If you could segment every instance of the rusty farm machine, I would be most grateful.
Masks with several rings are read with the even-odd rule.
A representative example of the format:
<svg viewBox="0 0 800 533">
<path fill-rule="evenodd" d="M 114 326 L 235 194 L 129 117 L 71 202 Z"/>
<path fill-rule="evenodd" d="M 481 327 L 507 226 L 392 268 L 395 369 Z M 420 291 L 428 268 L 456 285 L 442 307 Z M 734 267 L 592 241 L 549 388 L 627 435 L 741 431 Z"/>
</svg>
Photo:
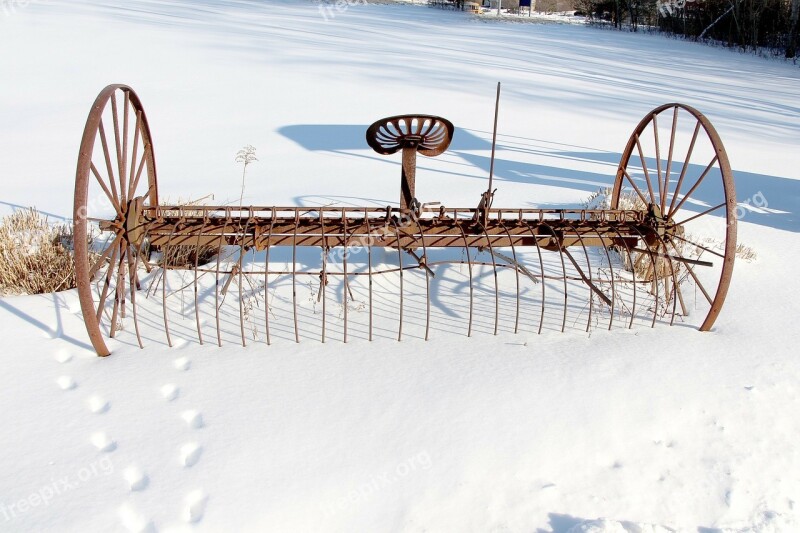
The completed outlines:
<svg viewBox="0 0 800 533">
<path fill-rule="evenodd" d="M 402 115 L 379 120 L 366 129 L 366 142 L 376 153 L 388 156 L 399 153 L 402 163 L 399 204 L 383 206 L 296 206 L 164 205 L 160 204 L 153 139 L 141 101 L 131 87 L 111 84 L 100 93 L 91 108 L 80 145 L 74 200 L 74 250 L 80 304 L 91 343 L 99 356 L 110 354 L 107 338 L 142 347 L 157 334 L 171 346 L 178 338 L 202 343 L 299 341 L 303 338 L 329 339 L 428 338 L 438 331 L 464 334 L 629 328 L 636 324 L 683 323 L 708 331 L 717 319 L 730 283 L 736 248 L 735 192 L 732 172 L 723 144 L 708 119 L 690 106 L 674 103 L 655 108 L 636 126 L 623 151 L 612 187 L 602 205 L 571 209 L 509 208 L 495 206 L 491 180 L 476 206 L 459 208 L 422 202 L 415 194 L 417 153 L 430 157 L 444 153 L 457 133 L 449 120 L 430 115 Z"/>
</svg>

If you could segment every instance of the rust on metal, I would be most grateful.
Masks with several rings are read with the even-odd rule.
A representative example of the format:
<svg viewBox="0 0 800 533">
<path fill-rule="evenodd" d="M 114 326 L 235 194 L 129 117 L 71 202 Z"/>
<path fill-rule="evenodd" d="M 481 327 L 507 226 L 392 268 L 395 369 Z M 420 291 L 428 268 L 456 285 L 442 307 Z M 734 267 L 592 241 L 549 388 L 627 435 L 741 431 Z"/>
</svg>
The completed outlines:
<svg viewBox="0 0 800 533">
<path fill-rule="evenodd" d="M 378 120 L 366 129 L 366 143 L 380 155 L 401 154 L 400 202 L 384 207 L 343 207 L 160 205 L 153 145 L 147 118 L 138 96 L 128 85 L 111 85 L 100 93 L 90 111 L 79 150 L 74 203 L 75 258 L 79 298 L 90 341 L 99 356 L 110 354 L 105 337 L 119 339 L 128 319 L 126 308 L 131 307 L 136 344 L 143 347 L 136 294 L 148 282 L 148 296 L 160 293 L 165 337 L 171 347 L 176 305 L 185 305 L 182 290 L 190 288 L 198 344 L 204 344 L 201 278 L 212 277 L 214 326 L 219 347 L 223 345 L 223 321 L 238 320 L 240 343 L 246 347 L 253 310 L 244 301 L 255 294 L 263 305 L 263 335 L 268 346 L 278 330 L 299 342 L 308 318 L 299 291 L 311 286 L 313 303 L 321 305 L 319 338 L 324 344 L 340 326 L 344 343 L 351 339 L 359 295 L 368 314 L 366 338 L 373 341 L 378 315 L 396 320 L 396 340 L 403 340 L 408 319 L 422 329 L 421 338 L 428 340 L 438 329 L 433 312 L 441 313 L 440 286 L 453 280 L 446 269 L 463 267 L 465 334 L 472 337 L 476 325 L 497 335 L 502 330 L 517 333 L 530 323 L 541 334 L 546 324 L 558 324 L 561 331 L 574 327 L 568 315 L 585 315 L 586 331 L 594 324 L 631 328 L 644 307 L 651 327 L 660 319 L 671 324 L 698 308 L 705 314 L 698 329 L 708 331 L 718 317 L 730 284 L 736 248 L 736 200 L 731 167 L 718 134 L 705 116 L 689 106 L 671 103 L 654 109 L 635 127 L 619 162 L 608 209 L 494 208 L 493 175 L 500 88 L 498 83 L 489 183 L 476 208 L 451 207 L 437 202 L 423 203 L 416 197 L 417 153 L 430 157 L 445 153 L 456 133 L 452 122 L 433 115 L 400 115 Z M 276 293 L 289 280 L 291 317 L 281 325 L 273 325 Z M 388 305 L 378 306 L 376 287 L 385 294 L 387 276 L 399 276 Z M 698 238 L 688 228 L 720 227 L 722 237 L 716 241 Z M 168 271 L 191 269 L 191 280 L 176 286 Z M 307 263 L 307 249 L 319 252 L 318 268 Z M 226 298 L 235 299 L 238 313 L 225 312 Z M 500 288 L 500 277 L 513 272 L 509 288 Z M 173 260 L 181 250 L 189 250 L 186 260 Z M 213 265 L 200 260 L 201 255 L 213 256 Z M 710 190 L 718 191 L 714 201 L 706 200 Z M 161 257 L 153 262 L 149 251 L 157 251 Z M 331 304 L 339 306 L 339 317 L 334 317 Z M 586 292 L 569 288 L 580 283 Z M 685 290 L 694 286 L 694 299 Z M 374 252 L 385 250 L 378 261 Z"/>
</svg>

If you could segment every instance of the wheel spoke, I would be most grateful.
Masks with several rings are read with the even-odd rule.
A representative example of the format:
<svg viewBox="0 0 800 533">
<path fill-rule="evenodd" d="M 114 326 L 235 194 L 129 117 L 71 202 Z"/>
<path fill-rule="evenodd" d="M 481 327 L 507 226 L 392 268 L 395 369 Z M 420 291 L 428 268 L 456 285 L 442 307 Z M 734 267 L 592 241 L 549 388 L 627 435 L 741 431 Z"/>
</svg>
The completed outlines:
<svg viewBox="0 0 800 533">
<path fill-rule="evenodd" d="M 652 184 L 640 141 L 638 134 L 635 134 L 635 141 L 638 151 L 640 159 L 642 164 L 642 168 L 646 179 L 650 196 L 650 202 L 644 202 L 647 204 L 654 203 L 655 200 L 654 195 Z"/>
<path fill-rule="evenodd" d="M 131 183 L 130 188 L 130 192 L 129 196 L 133 197 L 138 186 L 140 179 L 142 173 L 146 162 L 149 151 L 149 147 L 145 145 L 142 155 L 135 177 Z M 151 191 L 148 188 L 148 197 Z"/>
<path fill-rule="evenodd" d="M 691 221 L 710 213 L 727 205 L 724 201 L 723 203 L 719 204 L 689 218 L 675 224 L 675 226 L 681 226 Z"/>
<path fill-rule="evenodd" d="M 694 192 L 699 186 L 718 160 L 718 155 L 715 155 L 711 161 L 700 176 L 697 181 L 685 196 L 681 200 L 675 208 L 669 215 L 670 218 L 673 214 L 680 210 L 683 205 L 691 196 Z"/>
<path fill-rule="evenodd" d="M 120 134 L 118 111 L 117 105 L 116 94 L 112 93 L 111 97 L 112 109 L 112 114 L 114 130 L 115 142 L 117 159 L 118 177 L 121 184 L 123 182 L 124 166 L 122 159 L 122 152 Z M 122 194 L 125 191 L 121 191 Z"/>
<path fill-rule="evenodd" d="M 725 256 L 709 248 L 703 246 L 678 235 L 673 235 L 673 237 L 677 238 L 682 241 L 686 243 L 701 249 L 711 254 L 724 259 Z"/>
<path fill-rule="evenodd" d="M 110 262 L 111 267 L 107 270 L 103 287 L 97 306 L 96 317 L 99 323 L 105 306 L 105 303 L 110 285 L 113 272 L 113 266 L 116 262 L 119 250 L 119 246 L 115 246 Z"/>
<path fill-rule="evenodd" d="M 645 205 L 649 204 L 648 203 L 647 199 L 645 198 L 643 194 L 636 185 L 633 180 L 628 173 L 626 169 L 623 169 L 624 174 L 627 179 L 634 189 Z"/>
<path fill-rule="evenodd" d="M 127 197 L 132 200 L 135 196 L 134 176 L 139 176 L 136 173 L 136 161 L 138 150 L 138 145 L 140 130 L 141 111 L 137 111 L 136 116 L 136 123 L 134 133 L 133 147 L 130 159 L 131 163 L 129 177 L 129 187 Z M 138 180 L 136 180 L 136 184 L 138 184 Z"/>
<path fill-rule="evenodd" d="M 682 169 L 678 182 L 669 207 L 669 214 L 674 213 L 674 207 L 687 171 L 689 167 L 689 164 L 698 135 L 701 124 L 701 122 L 697 119 L 693 134 Z"/>
<path fill-rule="evenodd" d="M 118 216 L 122 217 L 122 212 L 119 204 L 112 194 L 112 193 L 102 179 L 97 169 L 92 161 L 90 164 L 90 170 L 105 193 L 112 205 L 116 211 Z"/>
<path fill-rule="evenodd" d="M 123 204 L 127 202 L 127 168 L 128 146 L 128 139 L 130 98 L 130 94 L 128 91 L 124 91 L 125 96 L 124 99 L 123 125 L 122 136 L 122 154 L 120 170 L 120 189 Z"/>
<path fill-rule="evenodd" d="M 665 182 L 662 178 L 662 173 L 660 151 L 660 145 L 658 127 L 657 118 L 657 114 L 652 114 L 652 120 L 654 133 L 656 166 L 658 183 L 659 199 L 663 199 L 664 193 L 663 187 Z M 660 202 L 653 201 L 653 204 L 660 205 Z"/>
<path fill-rule="evenodd" d="M 666 207 L 666 199 L 669 189 L 669 182 L 672 163 L 673 159 L 674 146 L 677 124 L 679 106 L 674 106 L 674 112 L 671 133 L 669 148 L 667 165 L 664 178 L 664 193 L 661 199 L 661 214 L 665 213 Z"/>
<path fill-rule="evenodd" d="M 99 120 L 99 134 L 101 141 L 108 174 L 109 183 L 115 199 L 119 204 L 119 195 L 117 191 L 115 179 L 115 174 L 112 166 L 108 144 L 102 119 Z"/>
<path fill-rule="evenodd" d="M 90 269 L 89 272 L 89 279 L 91 280 L 94 276 L 99 268 L 101 267 L 103 262 L 107 259 L 113 248 L 118 245 L 122 237 L 121 233 L 116 235 L 110 246 L 103 251 Z"/>
<path fill-rule="evenodd" d="M 692 268 L 688 263 L 683 263 L 686 267 L 688 272 L 695 282 L 698 287 L 701 291 L 710 305 L 713 305 L 713 301 L 703 285 L 699 280 L 695 274 Z M 678 254 L 680 254 L 680 251 L 676 247 L 674 243 L 670 241 L 670 243 Z"/>
</svg>

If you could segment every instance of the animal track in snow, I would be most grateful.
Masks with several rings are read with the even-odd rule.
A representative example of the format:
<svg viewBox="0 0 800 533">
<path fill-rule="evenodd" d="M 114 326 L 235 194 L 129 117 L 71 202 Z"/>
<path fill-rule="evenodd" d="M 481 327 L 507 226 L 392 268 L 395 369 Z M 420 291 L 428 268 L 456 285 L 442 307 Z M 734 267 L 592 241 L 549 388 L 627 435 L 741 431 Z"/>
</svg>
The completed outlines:
<svg viewBox="0 0 800 533">
<path fill-rule="evenodd" d="M 164 384 L 160 389 L 161 395 L 168 401 L 173 401 L 178 397 L 180 393 L 180 389 L 174 384 Z"/>
<path fill-rule="evenodd" d="M 191 467 L 197 463 L 202 452 L 202 447 L 198 444 L 194 442 L 190 442 L 183 445 L 180 450 L 180 461 L 183 466 L 187 467 Z"/>
<path fill-rule="evenodd" d="M 187 424 L 189 428 L 195 429 L 202 428 L 204 425 L 202 415 L 199 411 L 193 410 L 187 410 L 180 415 Z"/>
<path fill-rule="evenodd" d="M 56 361 L 62 364 L 68 363 L 72 360 L 73 356 L 67 349 L 60 349 L 55 353 L 54 357 Z"/>
<path fill-rule="evenodd" d="M 66 376 L 61 376 L 56 379 L 56 382 L 61 389 L 66 391 L 67 390 L 71 390 L 76 388 L 77 384 L 73 378 L 65 375 Z"/>
<path fill-rule="evenodd" d="M 188 371 L 191 365 L 191 362 L 189 358 L 184 356 L 179 358 L 175 360 L 173 364 L 175 369 L 181 371 Z"/>
<path fill-rule="evenodd" d="M 88 398 L 86 402 L 88 407 L 91 412 L 97 414 L 101 414 L 107 412 L 110 407 L 110 405 L 105 399 L 98 395 L 93 395 Z"/>
<path fill-rule="evenodd" d="M 207 494 L 203 491 L 198 489 L 191 492 L 184 498 L 184 506 L 181 518 L 188 523 L 196 523 L 202 520 L 208 498 Z"/>
<path fill-rule="evenodd" d="M 116 444 L 106 433 L 101 431 L 93 434 L 90 439 L 92 444 L 96 447 L 98 451 L 103 452 L 110 452 L 116 450 Z"/>
<path fill-rule="evenodd" d="M 123 476 L 129 487 L 132 492 L 144 490 L 149 483 L 149 477 L 137 466 L 130 466 L 123 471 Z"/>
<path fill-rule="evenodd" d="M 127 504 L 119 509 L 119 514 L 122 521 L 122 525 L 131 533 L 153 533 L 155 530 L 152 522 L 145 517 L 128 504 Z"/>
</svg>

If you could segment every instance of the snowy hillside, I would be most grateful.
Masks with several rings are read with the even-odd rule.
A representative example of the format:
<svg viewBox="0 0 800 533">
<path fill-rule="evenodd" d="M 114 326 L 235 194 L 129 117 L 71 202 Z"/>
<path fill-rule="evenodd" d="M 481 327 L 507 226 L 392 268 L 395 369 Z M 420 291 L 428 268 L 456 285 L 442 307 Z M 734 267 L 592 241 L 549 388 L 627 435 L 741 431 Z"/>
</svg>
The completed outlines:
<svg viewBox="0 0 800 533">
<path fill-rule="evenodd" d="M 173 348 L 165 340 L 159 299 L 142 299 L 144 350 L 127 328 L 111 345 L 112 356 L 98 359 L 90 347 L 76 292 L 0 298 L 0 532 L 158 531 L 319 531 L 764 532 L 800 530 L 800 359 L 796 358 L 797 266 L 800 262 L 800 70 L 791 64 L 665 38 L 557 24 L 514 24 L 416 5 L 344 3 L 339 11 L 305 0 L 176 1 L 134 0 L 127 2 L 0 2 L 0 212 L 35 206 L 55 220 L 71 217 L 77 152 L 89 107 L 107 83 L 127 83 L 140 94 L 152 128 L 161 199 L 213 197 L 213 202 L 267 205 L 387 206 L 398 200 L 399 157 L 378 156 L 363 141 L 366 127 L 381 117 L 405 113 L 436 114 L 450 119 L 458 130 L 448 153 L 418 160 L 417 191 L 420 200 L 474 208 L 487 184 L 495 83 L 503 82 L 495 178 L 497 207 L 578 207 L 592 192 L 611 185 L 622 150 L 639 119 L 660 103 L 682 102 L 705 112 L 723 138 L 736 177 L 740 242 L 753 249 L 757 259 L 737 261 L 729 296 L 712 332 L 700 334 L 691 322 L 584 331 L 582 326 L 514 334 L 506 301 L 498 336 L 482 321 L 471 339 L 464 336 L 464 299 L 445 297 L 428 343 L 412 313 L 406 337 L 397 343 L 392 326 L 370 343 L 357 327 L 346 345 L 341 340 L 341 317 L 329 309 L 330 340 L 322 345 L 313 332 L 296 345 L 291 334 L 278 334 L 270 347 L 258 335 L 244 348 L 237 341 L 238 323 L 227 326 L 224 347 L 199 343 L 183 301 L 172 299 Z M 236 152 L 249 143 L 259 159 L 247 168 L 244 192 Z M 300 296 L 315 316 L 312 287 L 302 287 Z"/>
</svg>

